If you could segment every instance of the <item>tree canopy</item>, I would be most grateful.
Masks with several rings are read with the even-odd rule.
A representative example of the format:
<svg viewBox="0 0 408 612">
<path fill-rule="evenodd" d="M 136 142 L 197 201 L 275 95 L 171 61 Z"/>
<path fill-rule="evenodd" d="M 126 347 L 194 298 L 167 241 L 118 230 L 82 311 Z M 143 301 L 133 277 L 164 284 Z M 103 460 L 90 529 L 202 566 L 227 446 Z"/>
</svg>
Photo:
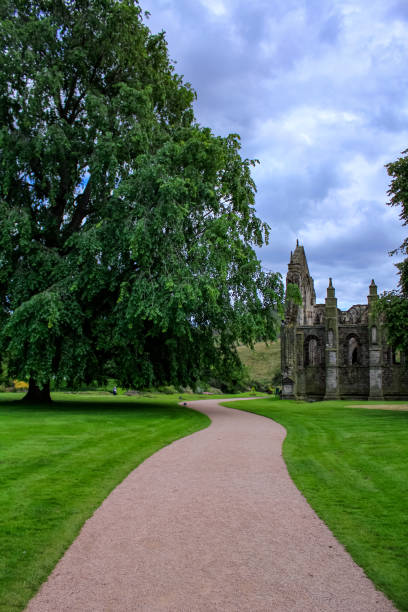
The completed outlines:
<svg viewBox="0 0 408 612">
<path fill-rule="evenodd" d="M 268 228 L 254 213 L 255 185 L 250 175 L 254 161 L 241 158 L 239 136 L 218 137 L 195 121 L 192 105 L 196 93 L 176 74 L 169 59 L 164 34 L 151 34 L 137 0 L 3 0 L 0 12 L 0 344 L 12 376 L 30 380 L 30 395 L 48 395 L 49 383 L 76 385 L 110 376 L 127 386 L 137 387 L 164 384 L 193 384 L 215 372 L 225 372 L 239 365 L 235 344 L 275 338 L 282 313 L 283 289 L 280 274 L 264 273 L 253 249 L 267 241 Z"/>
<path fill-rule="evenodd" d="M 404 226 L 408 225 L 408 149 L 402 152 L 402 157 L 392 163 L 387 164 L 386 168 L 390 177 L 392 177 L 388 194 L 391 198 L 388 204 L 391 206 L 401 206 L 400 218 Z M 391 253 L 394 254 L 398 253 L 404 255 L 405 259 L 401 262 L 396 264 L 400 274 L 400 288 L 404 295 L 408 296 L 408 237 L 406 237 L 402 244 Z"/>
<path fill-rule="evenodd" d="M 399 269 L 400 282 L 398 290 L 384 293 L 378 302 L 378 310 L 383 313 L 387 330 L 389 343 L 396 349 L 402 349 L 408 356 L 408 236 L 400 246 L 390 253 L 393 254 L 402 254 L 405 258 L 395 266 Z M 404 150 L 400 159 L 386 165 L 387 170 L 391 180 L 388 193 L 390 199 L 387 205 L 401 207 L 400 218 L 404 226 L 408 225 L 408 150 Z"/>
</svg>

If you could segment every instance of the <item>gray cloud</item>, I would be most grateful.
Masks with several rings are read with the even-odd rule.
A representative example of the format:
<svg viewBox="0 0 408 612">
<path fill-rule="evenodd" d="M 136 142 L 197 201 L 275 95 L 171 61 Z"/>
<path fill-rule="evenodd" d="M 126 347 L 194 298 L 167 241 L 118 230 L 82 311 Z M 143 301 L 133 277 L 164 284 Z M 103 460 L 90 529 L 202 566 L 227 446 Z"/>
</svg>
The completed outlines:
<svg viewBox="0 0 408 612">
<path fill-rule="evenodd" d="M 344 305 L 364 301 L 371 278 L 375 278 L 381 290 L 393 288 L 398 280 L 388 251 L 401 243 L 404 233 L 395 211 L 386 207 L 388 179 L 384 165 L 397 158 L 408 145 L 408 5 L 404 0 L 385 3 L 381 0 L 372 0 L 369 5 L 361 0 L 288 0 L 284 3 L 270 0 L 196 0 L 142 0 L 143 8 L 152 12 L 148 25 L 153 31 L 166 30 L 170 56 L 177 61 L 176 69 L 197 91 L 196 113 L 199 121 L 221 135 L 233 132 L 241 133 L 244 157 L 260 158 L 261 164 L 254 172 L 257 188 L 257 211 L 271 226 L 271 243 L 258 252 L 265 267 L 285 274 L 290 253 L 298 236 L 305 247 L 320 299 L 324 299 L 328 276 L 333 276 Z"/>
</svg>

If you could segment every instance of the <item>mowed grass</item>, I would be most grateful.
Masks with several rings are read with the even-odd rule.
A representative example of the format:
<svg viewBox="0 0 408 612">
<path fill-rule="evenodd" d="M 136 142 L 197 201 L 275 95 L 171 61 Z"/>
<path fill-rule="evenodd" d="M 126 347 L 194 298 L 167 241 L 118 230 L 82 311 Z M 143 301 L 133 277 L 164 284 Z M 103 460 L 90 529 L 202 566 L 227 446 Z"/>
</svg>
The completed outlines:
<svg viewBox="0 0 408 612">
<path fill-rule="evenodd" d="M 232 404 L 228 406 L 263 415 L 273 419 L 285 427 L 288 433 L 283 446 L 283 455 L 292 479 L 314 509 L 369 577 L 401 610 L 408 610 L 408 412 L 347 407 L 353 402 L 329 402 L 307 403 L 266 399 Z"/>
<path fill-rule="evenodd" d="M 73 396 L 54 394 L 58 401 L 52 406 L 26 407 L 15 400 L 15 395 L 1 394 L 0 399 L 0 611 L 7 612 L 22 610 L 78 533 L 82 525 L 110 492 L 116 486 L 140 463 L 159 449 L 175 440 L 208 426 L 210 421 L 205 415 L 177 405 L 178 397 L 131 398 L 123 397 Z"/>
</svg>

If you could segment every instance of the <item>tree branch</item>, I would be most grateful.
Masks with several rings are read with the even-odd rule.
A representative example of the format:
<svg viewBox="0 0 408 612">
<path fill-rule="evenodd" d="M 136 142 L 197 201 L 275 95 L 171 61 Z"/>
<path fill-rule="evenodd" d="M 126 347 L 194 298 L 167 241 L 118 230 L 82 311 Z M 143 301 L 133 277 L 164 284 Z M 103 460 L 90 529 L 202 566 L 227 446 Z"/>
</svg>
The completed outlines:
<svg viewBox="0 0 408 612">
<path fill-rule="evenodd" d="M 90 177 L 83 193 L 77 196 L 77 205 L 71 219 L 70 223 L 64 228 L 65 237 L 67 237 L 78 230 L 83 220 L 86 216 L 88 212 L 89 208 L 89 204 L 91 193 L 91 177 Z"/>
</svg>

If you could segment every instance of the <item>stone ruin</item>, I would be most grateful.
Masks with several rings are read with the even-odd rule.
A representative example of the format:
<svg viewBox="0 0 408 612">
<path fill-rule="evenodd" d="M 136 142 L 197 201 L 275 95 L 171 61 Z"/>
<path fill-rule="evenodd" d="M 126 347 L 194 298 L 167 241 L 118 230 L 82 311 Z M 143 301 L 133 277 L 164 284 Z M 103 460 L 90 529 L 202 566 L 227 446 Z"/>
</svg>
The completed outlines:
<svg viewBox="0 0 408 612">
<path fill-rule="evenodd" d="M 297 241 L 296 249 L 291 255 L 286 282 L 298 285 L 302 298 L 302 306 L 289 304 L 281 334 L 282 398 L 310 400 L 353 399 L 361 400 L 408 399 L 408 357 L 387 344 L 386 331 L 374 310 L 374 304 L 378 298 L 376 286 L 373 279 L 369 287 L 368 304 L 353 305 L 348 311 L 342 311 L 338 308 L 333 285 L 330 278 L 325 304 L 317 304 L 314 283 L 309 271 L 304 248 Z"/>
</svg>

